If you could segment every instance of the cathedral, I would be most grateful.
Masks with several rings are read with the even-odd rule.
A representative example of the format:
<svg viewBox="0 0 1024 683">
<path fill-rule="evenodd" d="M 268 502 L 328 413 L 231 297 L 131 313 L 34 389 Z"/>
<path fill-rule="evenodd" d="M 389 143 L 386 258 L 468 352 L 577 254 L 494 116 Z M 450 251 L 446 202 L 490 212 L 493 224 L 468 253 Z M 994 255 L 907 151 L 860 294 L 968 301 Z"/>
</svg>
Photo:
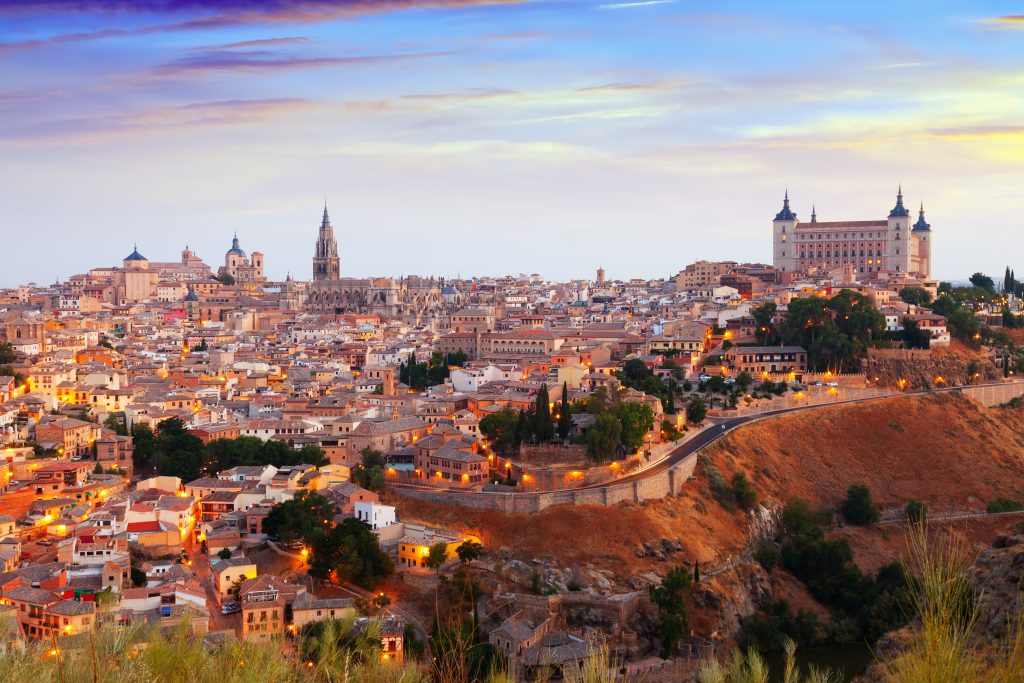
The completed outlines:
<svg viewBox="0 0 1024 683">
<path fill-rule="evenodd" d="M 925 218 L 922 203 L 917 221 L 911 225 L 911 213 L 904 205 L 901 187 L 898 191 L 895 205 L 886 218 L 874 220 L 839 221 L 818 221 L 816 210 L 812 208 L 810 222 L 801 222 L 791 209 L 787 190 L 782 207 L 773 220 L 773 266 L 781 271 L 814 272 L 845 268 L 851 268 L 858 277 L 872 277 L 880 273 L 929 279 L 931 275 L 931 229 Z"/>
<path fill-rule="evenodd" d="M 443 280 L 419 277 L 387 278 L 359 278 L 341 277 L 340 261 L 337 243 L 327 210 L 325 205 L 313 256 L 313 279 L 310 284 L 306 304 L 307 311 L 325 314 L 362 313 L 401 318 L 412 324 L 434 326 L 444 317 L 445 301 L 442 296 Z"/>
<path fill-rule="evenodd" d="M 232 245 L 225 255 L 225 264 L 217 270 L 220 276 L 228 275 L 237 283 L 261 283 L 266 281 L 263 271 L 263 254 L 259 252 L 252 252 L 251 257 L 247 257 L 245 251 L 241 249 L 238 237 L 236 232 L 232 241 Z"/>
</svg>

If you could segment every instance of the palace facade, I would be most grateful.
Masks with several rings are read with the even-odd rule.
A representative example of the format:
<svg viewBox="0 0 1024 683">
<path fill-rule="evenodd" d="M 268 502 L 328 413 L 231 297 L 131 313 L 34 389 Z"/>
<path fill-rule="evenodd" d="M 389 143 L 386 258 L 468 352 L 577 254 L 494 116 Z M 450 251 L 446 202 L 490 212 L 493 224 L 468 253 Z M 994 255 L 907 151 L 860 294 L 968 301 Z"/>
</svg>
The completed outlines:
<svg viewBox="0 0 1024 683">
<path fill-rule="evenodd" d="M 858 278 L 872 277 L 879 273 L 930 279 L 931 273 L 931 229 L 925 218 L 922 204 L 917 222 L 911 225 L 911 215 L 904 205 L 902 191 L 900 187 L 895 206 L 884 219 L 828 222 L 818 221 L 816 211 L 813 207 L 810 222 L 801 222 L 791 209 L 787 190 L 782 210 L 777 213 L 773 221 L 773 264 L 776 269 L 786 272 L 825 272 L 844 267 L 853 268 Z"/>
</svg>

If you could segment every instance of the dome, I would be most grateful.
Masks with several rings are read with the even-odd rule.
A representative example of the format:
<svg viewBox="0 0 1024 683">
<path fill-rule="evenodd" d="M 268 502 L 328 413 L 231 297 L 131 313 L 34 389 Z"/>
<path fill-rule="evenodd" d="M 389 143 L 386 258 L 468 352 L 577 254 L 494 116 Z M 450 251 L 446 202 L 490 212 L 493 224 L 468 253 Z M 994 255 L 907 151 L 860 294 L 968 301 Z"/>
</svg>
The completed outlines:
<svg viewBox="0 0 1024 683">
<path fill-rule="evenodd" d="M 238 239 L 237 234 L 233 238 L 231 247 L 226 253 L 226 255 L 234 254 L 244 258 L 247 254 L 240 248 Z"/>
<path fill-rule="evenodd" d="M 188 292 L 185 298 L 185 302 L 196 302 L 200 300 L 192 288 L 189 288 Z"/>
</svg>

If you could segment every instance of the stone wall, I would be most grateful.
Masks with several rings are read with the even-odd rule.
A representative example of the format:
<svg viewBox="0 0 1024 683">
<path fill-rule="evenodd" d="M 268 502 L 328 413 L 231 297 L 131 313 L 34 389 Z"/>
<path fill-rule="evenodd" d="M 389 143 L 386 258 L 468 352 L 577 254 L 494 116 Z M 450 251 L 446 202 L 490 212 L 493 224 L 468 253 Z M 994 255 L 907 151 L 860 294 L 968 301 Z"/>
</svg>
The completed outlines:
<svg viewBox="0 0 1024 683">
<path fill-rule="evenodd" d="M 639 480 L 597 487 L 545 492 L 519 493 L 434 491 L 396 487 L 394 491 L 404 496 L 441 503 L 457 505 L 477 509 L 495 509 L 510 513 L 532 513 L 541 511 L 553 505 L 567 504 L 572 505 L 612 505 L 622 502 L 639 502 L 679 494 L 683 485 L 693 474 L 696 464 L 696 455 L 692 455 L 671 468 Z"/>
<path fill-rule="evenodd" d="M 990 407 L 1006 403 L 1015 398 L 1024 396 L 1024 382 L 1008 382 L 999 384 L 963 387 L 959 391 L 965 396 L 972 399 L 984 406 Z"/>
</svg>

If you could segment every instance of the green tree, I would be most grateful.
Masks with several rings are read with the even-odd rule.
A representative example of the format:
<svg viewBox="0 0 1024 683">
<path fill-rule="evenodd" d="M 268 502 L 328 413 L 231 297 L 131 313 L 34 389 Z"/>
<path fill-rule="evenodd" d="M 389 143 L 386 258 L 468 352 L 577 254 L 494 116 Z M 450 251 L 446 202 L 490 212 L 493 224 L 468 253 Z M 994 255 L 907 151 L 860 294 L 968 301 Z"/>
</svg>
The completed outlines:
<svg viewBox="0 0 1024 683">
<path fill-rule="evenodd" d="M 863 526 L 877 523 L 880 518 L 880 513 L 872 501 L 868 486 L 861 484 L 854 484 L 849 487 L 846 498 L 841 507 L 841 513 L 848 523 L 859 526 Z"/>
<path fill-rule="evenodd" d="M 551 406 L 548 389 L 546 383 L 541 383 L 535 402 L 533 432 L 536 441 L 542 443 L 546 443 L 552 440 L 555 434 L 555 426 L 552 417 L 551 410 Z"/>
<path fill-rule="evenodd" d="M 369 589 L 393 571 L 393 564 L 388 554 L 380 548 L 378 539 L 368 524 L 356 518 L 348 517 L 335 526 L 326 525 L 315 529 L 307 539 L 310 545 L 309 574 L 315 578 L 326 580 L 336 576 L 339 581 L 348 581 Z"/>
<path fill-rule="evenodd" d="M 922 501 L 912 500 L 907 503 L 905 508 L 905 512 L 909 521 L 916 524 L 923 523 L 926 519 L 927 511 L 927 507 Z"/>
<path fill-rule="evenodd" d="M 155 436 L 148 424 L 142 423 L 135 423 L 130 430 L 133 441 L 133 466 L 136 471 L 141 471 L 149 466 L 155 454 Z"/>
<path fill-rule="evenodd" d="M 381 491 L 384 487 L 386 462 L 382 453 L 367 446 L 361 452 L 361 462 L 352 472 L 352 480 L 365 489 L 373 491 Z"/>
<path fill-rule="evenodd" d="M 699 397 L 694 396 L 689 402 L 686 409 L 686 418 L 689 423 L 695 425 L 699 425 L 703 423 L 707 414 L 707 407 L 704 401 Z"/>
<path fill-rule="evenodd" d="M 500 455 L 507 456 L 514 455 L 518 450 L 520 444 L 524 437 L 520 432 L 520 424 L 525 418 L 524 413 L 505 409 L 500 412 L 487 414 L 479 422 L 480 433 L 485 437 L 494 451 Z"/>
<path fill-rule="evenodd" d="M 634 401 L 627 401 L 619 404 L 616 410 L 616 415 L 622 425 L 620 436 L 620 443 L 629 451 L 635 451 L 643 446 L 645 437 L 654 425 L 654 414 L 652 408 L 647 404 Z"/>
<path fill-rule="evenodd" d="M 442 541 L 434 544 L 430 547 L 425 563 L 426 567 L 438 571 L 448 558 L 448 549 L 447 544 Z"/>
<path fill-rule="evenodd" d="M 563 382 L 562 393 L 558 416 L 557 430 L 559 438 L 563 440 L 567 439 L 571 431 L 572 425 L 572 413 L 569 401 L 569 392 L 567 382 Z"/>
<path fill-rule="evenodd" d="M 755 326 L 755 335 L 759 343 L 766 346 L 773 338 L 775 334 L 774 325 L 774 319 L 777 313 L 777 305 L 771 302 L 767 302 L 756 307 L 751 311 Z"/>
<path fill-rule="evenodd" d="M 658 634 L 661 640 L 661 658 L 668 659 L 673 655 L 680 640 L 686 635 L 688 623 L 685 599 L 692 584 L 692 578 L 685 566 L 678 566 L 668 571 L 659 585 L 649 587 L 649 593 L 652 601 L 657 608 L 659 613 Z"/>
<path fill-rule="evenodd" d="M 969 280 L 973 286 L 994 294 L 995 292 L 995 286 L 994 279 L 979 272 L 977 272 L 970 276 Z"/>
<path fill-rule="evenodd" d="M 230 559 L 232 554 L 230 549 L 224 548 L 217 553 L 218 557 L 224 560 Z"/>
<path fill-rule="evenodd" d="M 300 540 L 308 541 L 332 525 L 336 510 L 329 500 L 320 494 L 303 489 L 292 499 L 273 506 L 263 522 L 263 530 L 266 534 L 278 537 L 284 544 Z"/>
<path fill-rule="evenodd" d="M 932 297 L 929 291 L 920 287 L 905 287 L 899 291 L 900 299 L 906 303 L 921 306 L 926 306 L 932 302 Z"/>
<path fill-rule="evenodd" d="M 483 556 L 483 546 L 477 542 L 470 539 L 465 541 L 456 548 L 456 553 L 460 560 L 464 565 L 479 559 Z"/>
<path fill-rule="evenodd" d="M 622 431 L 622 422 L 614 415 L 606 413 L 597 416 L 595 424 L 587 430 L 584 437 L 587 448 L 587 454 L 590 459 L 598 463 L 605 462 L 614 458 L 618 448 Z"/>
<path fill-rule="evenodd" d="M 731 490 L 737 504 L 741 509 L 748 510 L 753 507 L 757 497 L 753 488 L 746 476 L 744 472 L 738 472 L 733 475 L 731 482 Z"/>
<path fill-rule="evenodd" d="M 903 340 L 906 348 L 913 349 L 929 349 L 931 341 L 931 335 L 927 330 L 921 329 L 916 321 L 908 317 L 904 317 L 902 324 L 903 326 Z"/>
<path fill-rule="evenodd" d="M 120 436 L 128 436 L 128 431 L 122 419 L 112 413 L 105 418 L 103 425 L 107 428 L 110 429 Z"/>
</svg>

